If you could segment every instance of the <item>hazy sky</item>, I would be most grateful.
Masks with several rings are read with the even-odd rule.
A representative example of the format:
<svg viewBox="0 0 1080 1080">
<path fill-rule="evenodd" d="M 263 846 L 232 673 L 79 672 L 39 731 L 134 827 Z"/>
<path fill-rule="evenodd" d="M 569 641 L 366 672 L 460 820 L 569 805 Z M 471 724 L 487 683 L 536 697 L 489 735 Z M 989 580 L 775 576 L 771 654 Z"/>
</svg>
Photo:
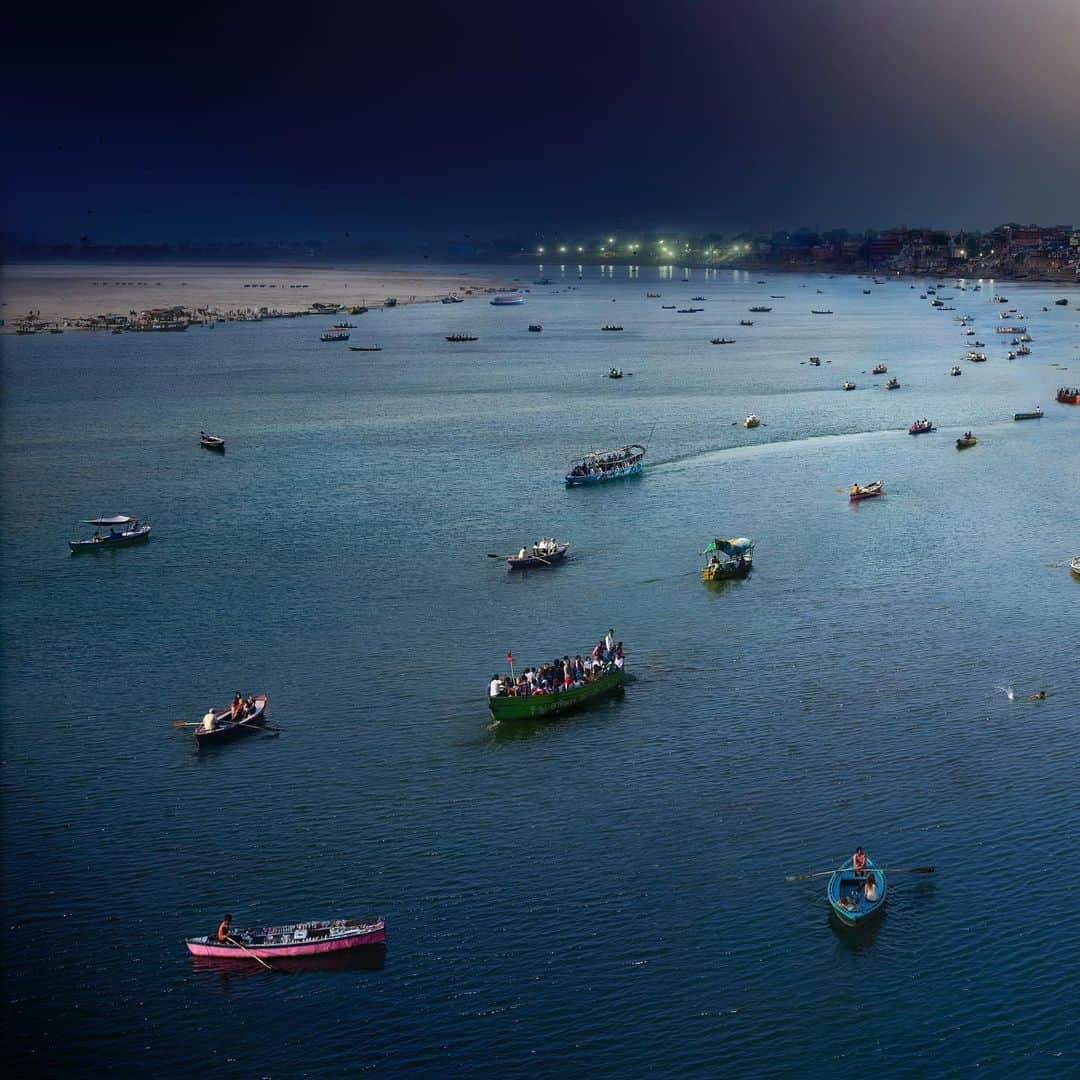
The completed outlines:
<svg viewBox="0 0 1080 1080">
<path fill-rule="evenodd" d="M 497 232 L 630 230 L 646 226 L 718 229 L 923 223 L 978 227 L 1007 220 L 1080 223 L 1080 0 L 576 0 L 572 3 L 278 3 L 255 6 L 109 4 L 35 17 L 42 5 L 23 5 L 5 27 L 4 228 L 41 239 L 144 240 L 406 236 L 441 239 Z"/>
</svg>

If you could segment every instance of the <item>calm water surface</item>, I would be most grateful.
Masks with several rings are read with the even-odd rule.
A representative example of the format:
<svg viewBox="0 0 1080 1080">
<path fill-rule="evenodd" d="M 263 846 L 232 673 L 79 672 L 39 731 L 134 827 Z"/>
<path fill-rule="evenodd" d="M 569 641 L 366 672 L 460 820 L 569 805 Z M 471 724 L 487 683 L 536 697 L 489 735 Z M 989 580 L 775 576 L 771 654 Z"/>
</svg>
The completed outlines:
<svg viewBox="0 0 1080 1080">
<path fill-rule="evenodd" d="M 3 339 L 3 826 L 5 997 L 8 1054 L 27 1075 L 330 1076 L 407 1071 L 415 1075 L 818 1075 L 885 1068 L 889 1076 L 1060 1076 L 1078 1071 L 1080 910 L 1071 882 L 1080 847 L 1079 587 L 1066 564 L 1080 549 L 1080 410 L 1053 403 L 1056 386 L 1080 381 L 1079 294 L 1057 287 L 1007 286 L 1035 338 L 1030 358 L 1007 362 L 991 285 L 954 294 L 957 312 L 933 312 L 906 283 L 784 276 L 604 277 L 548 267 L 523 308 L 425 305 L 358 316 L 351 343 L 380 342 L 380 354 L 317 341 L 326 319 L 194 329 L 184 334 Z M 378 912 L 389 920 L 385 961 L 286 976 L 199 968 L 181 939 L 212 930 L 226 909 L 239 925 Z M 522 665 L 586 649 L 608 625 L 625 642 L 632 679 L 623 698 L 550 725 L 491 727 L 483 692 L 509 647 Z M 784 875 L 836 866 L 859 843 L 886 866 L 936 865 L 935 876 L 893 876 L 885 918 L 858 936 L 831 924 L 822 880 L 787 884 Z M 254 737 L 200 757 L 174 718 L 193 719 L 237 690 L 267 691 L 280 738 Z M 561 474 L 578 452 L 647 437 L 655 425 L 645 476 L 594 490 L 565 489 Z M 146 546 L 69 558 L 80 517 L 135 512 L 155 524 Z M 713 535 L 757 538 L 753 576 L 711 591 L 698 580 L 699 552 Z M 572 543 L 572 560 L 553 571 L 514 576 L 488 557 L 551 533 Z M 965 365 L 962 312 L 972 312 L 991 361 Z M 888 497 L 852 508 L 844 489 L 880 477 Z M 229 438 L 223 458 L 196 447 L 200 428 Z M 891 393 L 868 370 L 881 358 L 903 386 Z M 941 430 L 914 440 L 905 427 L 925 415 Z M 1017 425 L 1011 415 L 1039 403 L 1045 419 Z M 706 295 L 700 315 L 661 310 Z M 953 439 L 969 427 L 979 446 L 958 454 Z M 480 334 L 471 346 L 444 342 L 457 329 Z"/>
</svg>

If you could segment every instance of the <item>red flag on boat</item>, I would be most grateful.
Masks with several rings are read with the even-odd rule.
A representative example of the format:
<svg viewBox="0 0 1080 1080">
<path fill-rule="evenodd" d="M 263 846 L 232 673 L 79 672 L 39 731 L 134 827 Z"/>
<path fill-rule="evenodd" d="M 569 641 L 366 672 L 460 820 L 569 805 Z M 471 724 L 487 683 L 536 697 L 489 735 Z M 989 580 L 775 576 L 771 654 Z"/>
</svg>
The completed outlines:
<svg viewBox="0 0 1080 1080">
<path fill-rule="evenodd" d="M 514 660 L 512 655 L 512 651 L 508 651 L 506 659 L 507 658 L 508 663 L 512 664 Z"/>
</svg>

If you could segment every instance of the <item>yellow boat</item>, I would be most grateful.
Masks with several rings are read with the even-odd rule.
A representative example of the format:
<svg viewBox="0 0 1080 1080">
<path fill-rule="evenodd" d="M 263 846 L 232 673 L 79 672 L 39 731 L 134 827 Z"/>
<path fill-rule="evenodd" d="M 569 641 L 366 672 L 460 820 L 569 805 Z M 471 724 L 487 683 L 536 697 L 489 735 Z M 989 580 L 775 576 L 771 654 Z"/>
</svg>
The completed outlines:
<svg viewBox="0 0 1080 1080">
<path fill-rule="evenodd" d="M 751 538 L 740 537 L 728 539 L 714 538 L 702 554 L 710 557 L 701 574 L 703 581 L 716 581 L 747 576 L 752 569 L 754 542 Z"/>
</svg>

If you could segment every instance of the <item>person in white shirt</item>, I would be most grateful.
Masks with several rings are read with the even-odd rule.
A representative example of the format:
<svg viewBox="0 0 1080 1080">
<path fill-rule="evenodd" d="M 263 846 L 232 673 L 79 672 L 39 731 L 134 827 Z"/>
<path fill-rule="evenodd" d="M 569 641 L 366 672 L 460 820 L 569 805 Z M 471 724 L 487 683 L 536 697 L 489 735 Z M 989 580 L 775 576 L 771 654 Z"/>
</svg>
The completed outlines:
<svg viewBox="0 0 1080 1080">
<path fill-rule="evenodd" d="M 215 715 L 213 708 L 211 707 L 204 716 L 202 720 L 202 728 L 207 731 L 212 731 L 214 727 Z"/>
<path fill-rule="evenodd" d="M 502 686 L 501 682 L 497 675 L 493 675 L 492 679 L 489 685 L 489 697 L 493 698 L 499 696 L 501 692 Z"/>
<path fill-rule="evenodd" d="M 604 651 L 610 654 L 613 650 L 614 646 L 613 628 L 610 628 L 604 638 Z"/>
<path fill-rule="evenodd" d="M 519 551 L 518 556 L 519 559 L 525 559 L 527 554 L 525 546 L 522 546 Z"/>
</svg>

